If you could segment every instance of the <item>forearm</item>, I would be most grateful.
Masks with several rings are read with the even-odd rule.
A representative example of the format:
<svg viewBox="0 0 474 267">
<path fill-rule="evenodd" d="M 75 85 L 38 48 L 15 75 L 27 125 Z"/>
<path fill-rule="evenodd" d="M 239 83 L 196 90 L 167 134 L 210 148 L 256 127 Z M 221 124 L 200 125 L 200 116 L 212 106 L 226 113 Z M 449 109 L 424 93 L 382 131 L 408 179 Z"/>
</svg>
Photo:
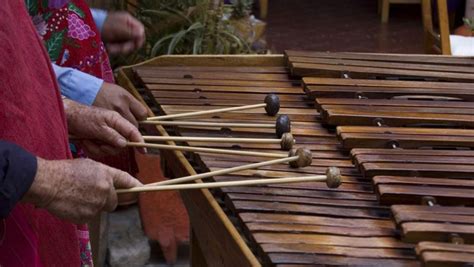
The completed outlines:
<svg viewBox="0 0 474 267">
<path fill-rule="evenodd" d="M 26 192 L 30 189 L 37 171 L 37 161 L 36 157 L 16 144 L 4 141 L 0 141 L 0 218 L 6 218 L 10 212 L 17 203 L 22 199 Z"/>
<path fill-rule="evenodd" d="M 88 74 L 75 69 L 64 67 L 59 66 L 55 64 L 52 64 L 62 95 L 66 96 L 68 98 L 83 104 L 88 105 L 92 105 L 96 98 L 98 93 L 102 86 L 104 82 L 103 80 Z"/>
</svg>

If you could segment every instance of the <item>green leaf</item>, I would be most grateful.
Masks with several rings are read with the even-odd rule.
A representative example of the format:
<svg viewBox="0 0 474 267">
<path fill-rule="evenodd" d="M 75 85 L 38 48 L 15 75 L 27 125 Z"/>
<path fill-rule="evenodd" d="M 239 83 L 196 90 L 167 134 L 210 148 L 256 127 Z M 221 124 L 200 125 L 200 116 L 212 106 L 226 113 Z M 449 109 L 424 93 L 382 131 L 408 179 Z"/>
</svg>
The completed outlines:
<svg viewBox="0 0 474 267">
<path fill-rule="evenodd" d="M 68 8 L 71 12 L 72 11 L 78 15 L 79 17 L 84 18 L 85 16 L 84 12 L 79 8 L 76 6 L 71 2 L 68 4 Z"/>
<path fill-rule="evenodd" d="M 203 27 L 203 25 L 199 22 L 197 22 L 193 24 L 187 29 L 187 33 L 188 32 L 195 30 L 202 29 Z"/>
<path fill-rule="evenodd" d="M 160 51 L 161 46 L 169 39 L 173 38 L 174 36 L 174 34 L 170 34 L 162 38 L 155 43 L 151 51 L 151 55 L 153 56 L 157 56 L 159 51 Z"/>
<path fill-rule="evenodd" d="M 174 51 L 176 46 L 181 40 L 183 37 L 187 32 L 186 30 L 181 30 L 181 31 L 175 34 L 170 43 L 168 47 L 168 51 L 167 54 L 173 54 Z"/>
<path fill-rule="evenodd" d="M 169 7 L 165 9 L 169 10 L 168 11 L 177 15 L 188 22 L 190 24 L 193 22 L 185 15 L 187 14 L 185 14 L 179 10 L 172 8 Z"/>
<path fill-rule="evenodd" d="M 201 52 L 203 38 L 202 37 L 198 37 L 194 39 L 193 45 L 193 49 L 192 53 L 195 54 L 200 54 Z"/>
<path fill-rule="evenodd" d="M 45 44 L 49 55 L 52 61 L 56 61 L 57 60 L 62 49 L 62 45 L 66 29 L 63 30 L 58 32 L 53 32 L 50 38 L 50 39 L 47 40 Z"/>
<path fill-rule="evenodd" d="M 34 16 L 37 15 L 38 11 L 38 1 L 36 0 L 26 0 L 26 2 L 25 3 L 28 10 L 30 16 Z"/>
<path fill-rule="evenodd" d="M 159 18 L 165 18 L 174 15 L 173 13 L 167 11 L 159 10 L 143 10 L 142 12 L 141 10 L 141 15 L 150 16 L 155 16 Z"/>
</svg>

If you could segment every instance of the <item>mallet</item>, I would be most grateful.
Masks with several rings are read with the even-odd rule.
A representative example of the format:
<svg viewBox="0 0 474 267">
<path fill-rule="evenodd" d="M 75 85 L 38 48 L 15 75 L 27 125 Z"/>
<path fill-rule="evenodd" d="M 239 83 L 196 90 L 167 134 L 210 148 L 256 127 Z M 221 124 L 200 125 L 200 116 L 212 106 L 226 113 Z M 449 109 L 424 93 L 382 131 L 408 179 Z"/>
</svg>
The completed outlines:
<svg viewBox="0 0 474 267">
<path fill-rule="evenodd" d="M 274 94 L 269 94 L 264 98 L 264 103 L 258 104 L 249 105 L 233 107 L 216 109 L 200 111 L 175 114 L 166 115 L 160 116 L 148 117 L 147 120 L 163 120 L 180 118 L 189 117 L 212 114 L 227 112 L 253 109 L 260 108 L 265 108 L 267 115 L 271 116 L 275 116 L 279 112 L 280 106 L 280 102 L 278 96 Z"/>
<path fill-rule="evenodd" d="M 257 123 L 229 123 L 211 122 L 189 121 L 168 121 L 154 120 L 140 121 L 141 124 L 147 124 L 167 126 L 171 126 L 208 127 L 218 127 L 223 128 L 227 127 L 234 128 L 260 128 L 275 129 L 276 134 L 280 139 L 284 133 L 291 132 L 291 123 L 290 118 L 286 115 L 279 115 L 276 120 L 275 124 Z"/>
<path fill-rule="evenodd" d="M 155 191 L 177 190 L 196 189 L 202 189 L 224 187 L 240 186 L 263 185 L 274 184 L 303 182 L 326 181 L 327 186 L 330 188 L 337 188 L 341 183 L 340 171 L 335 167 L 331 167 L 326 171 L 326 175 L 320 175 L 297 177 L 276 178 L 264 179 L 256 179 L 239 181 L 217 182 L 200 183 L 190 184 L 157 185 L 147 185 L 126 189 L 120 189 L 116 190 L 117 194 L 126 193 L 146 192 Z"/>
<path fill-rule="evenodd" d="M 280 144 L 281 150 L 288 150 L 292 148 L 295 143 L 292 133 L 284 133 L 280 139 L 253 138 L 238 138 L 216 137 L 202 137 L 180 136 L 143 136 L 144 140 L 148 142 L 161 141 L 178 141 L 193 142 L 226 143 L 247 143 L 270 144 Z"/>
</svg>

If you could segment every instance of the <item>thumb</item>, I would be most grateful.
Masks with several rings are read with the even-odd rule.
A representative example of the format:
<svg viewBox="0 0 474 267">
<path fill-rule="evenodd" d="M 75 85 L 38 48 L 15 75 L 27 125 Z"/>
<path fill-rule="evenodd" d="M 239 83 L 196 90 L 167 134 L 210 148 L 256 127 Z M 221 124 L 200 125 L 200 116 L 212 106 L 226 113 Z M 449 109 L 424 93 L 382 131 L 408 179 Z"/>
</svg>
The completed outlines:
<svg viewBox="0 0 474 267">
<path fill-rule="evenodd" d="M 144 185 L 137 180 L 137 179 L 125 172 L 119 170 L 115 170 L 115 174 L 113 176 L 113 180 L 114 188 L 119 189 L 125 189 L 134 187 L 143 186 Z"/>
</svg>

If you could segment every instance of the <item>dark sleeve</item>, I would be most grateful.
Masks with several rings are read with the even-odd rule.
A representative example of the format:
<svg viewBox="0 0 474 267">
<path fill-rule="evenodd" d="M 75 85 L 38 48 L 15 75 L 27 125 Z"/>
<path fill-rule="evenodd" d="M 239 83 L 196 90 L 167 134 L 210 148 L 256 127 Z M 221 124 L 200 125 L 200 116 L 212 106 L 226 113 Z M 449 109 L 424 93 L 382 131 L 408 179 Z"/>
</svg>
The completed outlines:
<svg viewBox="0 0 474 267">
<path fill-rule="evenodd" d="M 36 157 L 16 144 L 11 143 L 0 140 L 0 218 L 6 218 L 16 204 L 30 188 L 36 174 L 37 166 L 37 162 Z"/>
</svg>

